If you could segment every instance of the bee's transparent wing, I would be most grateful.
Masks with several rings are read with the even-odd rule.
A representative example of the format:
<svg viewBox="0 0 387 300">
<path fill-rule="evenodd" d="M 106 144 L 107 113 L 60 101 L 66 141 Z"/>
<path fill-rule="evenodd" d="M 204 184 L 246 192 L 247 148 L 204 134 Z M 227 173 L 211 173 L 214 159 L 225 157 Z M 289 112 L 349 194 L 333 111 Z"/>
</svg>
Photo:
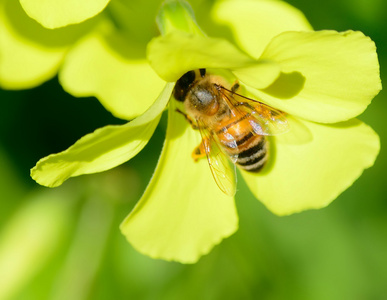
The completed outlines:
<svg viewBox="0 0 387 300">
<path fill-rule="evenodd" d="M 269 106 L 259 101 L 246 97 L 220 86 L 218 86 L 222 95 L 230 107 L 233 107 L 233 112 L 243 115 L 250 114 L 255 118 L 250 118 L 249 120 L 252 132 L 258 135 L 276 135 L 286 133 L 290 128 L 285 113 Z"/>
<path fill-rule="evenodd" d="M 202 138 L 202 144 L 206 154 L 210 169 L 214 178 L 216 183 L 222 192 L 229 196 L 234 196 L 236 192 L 236 168 L 235 164 L 230 162 L 234 159 L 229 156 L 222 151 L 222 147 L 217 139 L 207 128 L 199 119 L 197 122 Z"/>
</svg>

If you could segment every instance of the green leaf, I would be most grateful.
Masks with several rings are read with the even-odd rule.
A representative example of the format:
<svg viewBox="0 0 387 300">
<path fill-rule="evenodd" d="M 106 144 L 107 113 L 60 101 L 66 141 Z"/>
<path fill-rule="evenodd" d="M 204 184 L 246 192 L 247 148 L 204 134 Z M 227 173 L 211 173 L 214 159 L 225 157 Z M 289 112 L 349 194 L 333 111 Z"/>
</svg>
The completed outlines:
<svg viewBox="0 0 387 300">
<path fill-rule="evenodd" d="M 66 189 L 35 194 L 25 200 L 25 203 L 10 218 L 1 231 L 0 238 L 0 279 L 2 283 L 2 287 L 0 290 L 0 299 L 15 299 L 14 297 L 25 284 L 34 279 L 43 266 L 47 264 L 49 260 L 62 243 L 69 227 L 71 227 L 70 222 L 73 211 L 71 208 L 73 202 L 69 201 L 74 195 L 71 190 Z"/>
<path fill-rule="evenodd" d="M 143 196 L 135 208 L 121 225 L 121 230 L 131 244 L 140 252 L 155 258 L 178 261 L 184 263 L 194 263 L 203 255 L 209 252 L 214 245 L 218 244 L 220 240 L 230 235 L 236 231 L 238 222 L 233 198 L 222 193 L 212 177 L 207 161 L 203 159 L 195 163 L 191 157 L 191 152 L 201 141 L 199 133 L 190 128 L 183 116 L 175 112 L 175 102 L 170 102 L 168 126 L 166 140 L 156 171 Z"/>
<path fill-rule="evenodd" d="M 285 2 L 279 1 L 264 0 L 258 1 L 247 0 L 243 1 L 219 1 L 214 7 L 212 11 L 213 18 L 220 23 L 228 25 L 234 36 L 235 40 L 239 46 L 253 57 L 258 58 L 261 54 L 268 43 L 277 35 L 286 31 L 308 31 L 312 29 L 305 17 L 301 12 Z"/>
<path fill-rule="evenodd" d="M 331 123 L 348 120 L 362 113 L 370 103 L 372 99 L 381 89 L 381 84 L 379 72 L 379 65 L 375 45 L 371 39 L 358 32 L 349 31 L 340 33 L 333 31 L 320 31 L 316 32 L 285 32 L 274 38 L 266 48 L 261 58 L 272 60 L 281 65 L 282 73 L 272 85 L 256 94 L 271 105 L 294 115 L 316 122 Z"/>
<path fill-rule="evenodd" d="M 20 0 L 21 5 L 28 15 L 45 27 L 52 29 L 82 22 L 100 13 L 106 6 L 110 0 L 85 0 L 81 1 L 73 0 L 62 1 L 50 0 Z"/>
<path fill-rule="evenodd" d="M 378 135 L 367 125 L 356 119 L 345 122 L 329 125 L 319 124 L 299 119 L 289 118 L 291 132 L 271 138 L 269 163 L 261 172 L 255 175 L 247 172 L 241 172 L 253 194 L 269 208 L 274 213 L 280 215 L 286 215 L 305 210 L 325 207 L 352 184 L 361 174 L 363 170 L 372 166 L 379 152 L 380 144 Z"/>
<path fill-rule="evenodd" d="M 110 17 L 116 28 L 120 30 L 120 33 L 125 35 L 129 39 L 143 44 L 144 47 L 156 34 L 157 32 L 155 24 L 155 19 L 162 3 L 165 1 L 161 0 L 149 0 L 145 1 L 139 0 L 128 1 L 116 0 L 110 2 L 105 14 Z"/>
<path fill-rule="evenodd" d="M 130 39 L 116 31 L 110 24 L 106 23 L 97 30 L 83 39 L 69 51 L 59 72 L 59 81 L 66 91 L 77 97 L 96 96 L 104 107 L 118 117 L 125 119 L 131 119 L 141 114 L 151 105 L 161 89 L 165 84 L 152 69 L 146 60 L 144 50 L 141 45 L 131 43 Z"/>
<path fill-rule="evenodd" d="M 72 146 L 66 150 L 57 154 L 53 154 L 41 159 L 31 171 L 32 178 L 42 185 L 53 187 L 57 186 L 61 184 L 70 177 L 104 171 L 115 167 L 127 161 L 137 154 L 146 145 L 153 133 L 161 116 L 161 114 L 169 99 L 173 88 L 173 84 L 168 83 L 156 101 L 145 113 L 134 120 L 124 125 L 118 126 L 107 126 L 99 129 L 92 133 L 85 136 L 79 140 Z"/>
<path fill-rule="evenodd" d="M 179 0 L 181 1 L 168 1 L 164 2 L 160 9 L 156 18 L 157 24 L 160 31 L 163 35 L 176 30 L 180 31 L 184 31 L 188 33 L 194 33 L 202 35 L 203 33 L 197 24 L 195 18 L 194 13 L 188 2 Z"/>
<path fill-rule="evenodd" d="M 81 205 L 82 209 L 79 213 L 79 218 L 76 223 L 69 227 L 75 227 L 75 231 L 72 236 L 72 240 L 70 246 L 66 245 L 67 253 L 65 257 L 62 261 L 61 267 L 56 274 L 54 283 L 50 293 L 52 299 L 58 299 L 62 298 L 71 299 L 82 299 L 87 295 L 93 293 L 95 287 L 93 284 L 95 278 L 100 274 L 100 270 L 103 265 L 106 251 L 111 242 L 111 232 L 117 232 L 114 220 L 115 207 L 113 202 L 108 201 L 104 196 L 104 190 L 107 185 L 100 185 L 99 188 L 90 188 L 93 192 L 86 196 L 86 201 Z"/>
</svg>

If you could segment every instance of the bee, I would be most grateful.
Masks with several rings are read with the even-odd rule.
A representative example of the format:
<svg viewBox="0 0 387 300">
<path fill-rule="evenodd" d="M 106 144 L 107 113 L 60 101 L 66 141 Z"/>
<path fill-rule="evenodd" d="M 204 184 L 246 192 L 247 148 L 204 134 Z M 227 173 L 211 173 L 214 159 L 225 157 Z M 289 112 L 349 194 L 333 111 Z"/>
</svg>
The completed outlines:
<svg viewBox="0 0 387 300">
<path fill-rule="evenodd" d="M 178 101 L 183 102 L 186 113 L 176 110 L 184 116 L 194 129 L 199 129 L 202 139 L 201 143 L 193 151 L 192 156 L 195 161 L 206 156 L 213 176 L 218 186 L 226 195 L 234 196 L 236 189 L 235 165 L 249 172 L 259 172 L 268 161 L 269 151 L 267 136 L 283 133 L 288 130 L 288 123 L 284 112 L 275 109 L 259 101 L 248 98 L 238 94 L 239 84 L 235 83 L 230 88 L 226 88 L 227 83 L 222 77 L 208 74 L 205 69 L 188 71 L 176 83 L 173 94 L 174 98 Z"/>
</svg>

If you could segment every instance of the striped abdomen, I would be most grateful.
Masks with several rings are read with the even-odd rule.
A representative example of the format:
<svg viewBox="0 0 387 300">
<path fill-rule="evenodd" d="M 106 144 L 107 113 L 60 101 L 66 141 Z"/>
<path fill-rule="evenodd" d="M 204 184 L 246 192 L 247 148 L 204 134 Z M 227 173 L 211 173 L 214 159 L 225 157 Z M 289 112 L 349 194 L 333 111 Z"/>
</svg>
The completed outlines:
<svg viewBox="0 0 387 300">
<path fill-rule="evenodd" d="M 264 136 L 258 136 L 254 135 L 249 141 L 246 149 L 244 149 L 238 154 L 236 162 L 237 165 L 246 170 L 252 172 L 257 172 L 263 167 L 267 160 L 268 156 L 267 145 L 266 140 Z"/>
<path fill-rule="evenodd" d="M 225 152 L 229 155 L 232 161 L 242 168 L 250 172 L 259 172 L 268 159 L 268 153 L 267 144 L 265 136 L 255 134 L 250 123 L 255 121 L 253 120 L 248 113 L 246 116 L 230 122 L 216 132 L 219 139 L 224 148 Z"/>
</svg>

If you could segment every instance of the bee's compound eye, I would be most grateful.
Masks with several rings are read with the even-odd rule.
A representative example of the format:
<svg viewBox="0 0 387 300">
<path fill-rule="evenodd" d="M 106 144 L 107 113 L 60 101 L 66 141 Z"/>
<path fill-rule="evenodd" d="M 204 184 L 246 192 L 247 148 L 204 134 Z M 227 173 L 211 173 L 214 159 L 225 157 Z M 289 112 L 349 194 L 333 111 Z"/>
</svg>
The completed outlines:
<svg viewBox="0 0 387 300">
<path fill-rule="evenodd" d="M 184 99 L 191 84 L 195 81 L 196 77 L 196 76 L 194 71 L 190 71 L 186 73 L 176 82 L 176 83 L 173 95 L 174 95 L 175 99 L 179 101 L 184 101 Z"/>
<path fill-rule="evenodd" d="M 183 88 L 188 88 L 190 84 L 192 84 L 194 81 L 196 77 L 195 73 L 194 71 L 190 71 L 186 73 L 176 82 Z"/>
</svg>

